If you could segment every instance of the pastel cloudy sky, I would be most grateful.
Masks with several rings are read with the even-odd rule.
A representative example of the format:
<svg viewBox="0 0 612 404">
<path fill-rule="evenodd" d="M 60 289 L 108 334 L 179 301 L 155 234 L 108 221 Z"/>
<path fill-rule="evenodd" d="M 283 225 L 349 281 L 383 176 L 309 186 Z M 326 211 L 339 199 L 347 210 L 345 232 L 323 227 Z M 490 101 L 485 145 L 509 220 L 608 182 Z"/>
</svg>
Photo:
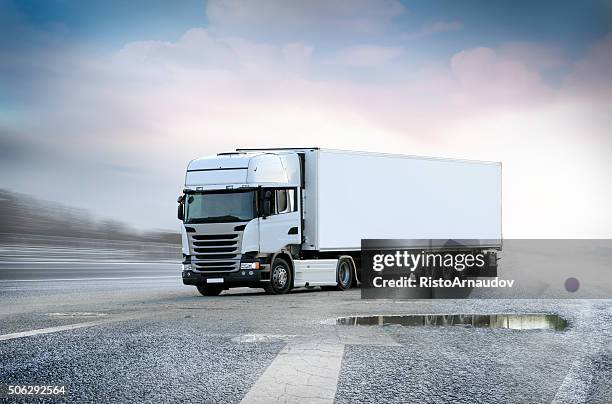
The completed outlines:
<svg viewBox="0 0 612 404">
<path fill-rule="evenodd" d="M 612 1 L 398 1 L 394 0 L 316 1 L 185 0 L 181 1 L 0 1 L 0 187 L 89 209 L 97 216 L 121 219 L 139 228 L 176 229 L 175 206 L 187 162 L 192 158 L 242 147 L 311 146 L 503 161 L 504 236 L 509 237 L 612 237 Z"/>
</svg>

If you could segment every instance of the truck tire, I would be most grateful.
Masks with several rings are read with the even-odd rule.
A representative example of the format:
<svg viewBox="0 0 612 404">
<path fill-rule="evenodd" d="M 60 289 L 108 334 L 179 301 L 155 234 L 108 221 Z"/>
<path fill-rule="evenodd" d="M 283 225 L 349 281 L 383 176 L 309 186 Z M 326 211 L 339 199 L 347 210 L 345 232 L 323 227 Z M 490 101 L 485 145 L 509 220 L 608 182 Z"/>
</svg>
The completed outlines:
<svg viewBox="0 0 612 404">
<path fill-rule="evenodd" d="M 336 272 L 337 284 L 335 288 L 337 290 L 344 290 L 349 289 L 352 285 L 354 280 L 355 268 L 353 267 L 353 263 L 351 259 L 346 257 L 342 257 L 338 261 Z"/>
<path fill-rule="evenodd" d="M 218 286 L 206 285 L 197 285 L 197 289 L 201 295 L 206 296 L 217 296 L 221 293 L 223 289 L 222 288 Z"/>
<path fill-rule="evenodd" d="M 288 263 L 283 258 L 276 258 L 273 263 L 270 270 L 270 282 L 263 286 L 267 294 L 285 294 L 290 290 L 292 282 L 292 272 Z"/>
</svg>

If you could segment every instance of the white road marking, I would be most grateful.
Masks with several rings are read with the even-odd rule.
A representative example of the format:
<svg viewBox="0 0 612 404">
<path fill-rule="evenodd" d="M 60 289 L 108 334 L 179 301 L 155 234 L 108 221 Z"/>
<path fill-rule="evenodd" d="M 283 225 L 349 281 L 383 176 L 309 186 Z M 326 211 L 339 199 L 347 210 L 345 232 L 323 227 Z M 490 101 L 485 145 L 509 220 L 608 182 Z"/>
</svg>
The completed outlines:
<svg viewBox="0 0 612 404">
<path fill-rule="evenodd" d="M 108 316 L 108 313 L 83 312 L 69 312 L 65 313 L 59 312 L 55 312 L 53 313 L 49 313 L 46 315 L 53 317 L 101 317 Z"/>
<path fill-rule="evenodd" d="M 52 333 L 88 327 L 96 326 L 108 322 L 107 320 L 98 320 L 100 321 L 95 321 L 59 326 L 46 328 L 14 333 L 8 334 L 0 335 L 0 341 L 2 341 L 26 337 L 37 335 Z"/>
<path fill-rule="evenodd" d="M 132 262 L 120 261 L 98 260 L 97 261 L 89 260 L 88 261 L 79 259 L 60 259 L 52 261 L 38 261 L 35 257 L 28 261 L 27 260 L 19 261 L 0 261 L 0 264 L 9 265 L 28 264 L 32 263 L 41 264 L 74 264 L 97 265 L 149 265 L 147 266 L 156 265 L 168 265 L 177 266 L 181 264 L 180 262 Z M 23 269 L 37 269 L 38 267 L 33 268 L 20 268 Z"/>
<path fill-rule="evenodd" d="M 154 315 L 153 313 L 128 313 L 130 314 L 119 315 L 115 317 L 108 317 L 100 320 L 71 324 L 60 326 L 50 327 L 26 331 L 0 335 L 0 341 L 2 341 L 39 335 L 71 330 L 83 328 L 124 321 L 138 319 L 149 316 Z"/>
<path fill-rule="evenodd" d="M 591 354 L 597 350 L 592 347 L 598 343 L 588 339 L 584 341 L 584 346 L 579 352 L 579 356 L 572 364 L 566 376 L 558 389 L 554 398 L 551 404 L 580 403 L 586 403 L 593 377 L 594 370 L 594 366 Z M 591 322 L 594 316 L 593 309 L 593 305 L 589 305 L 581 312 L 583 320 Z"/>
<path fill-rule="evenodd" d="M 72 278 L 50 279 L 32 279 L 10 280 L 0 280 L 0 283 L 23 282 L 46 282 L 69 281 L 86 281 L 109 280 L 119 280 L 142 279 L 155 279 L 176 278 L 180 278 L 180 274 L 169 276 L 156 276 L 134 277 L 116 277 L 94 278 Z"/>
<path fill-rule="evenodd" d="M 593 364 L 591 359 L 587 356 L 576 360 L 572 364 L 569 371 L 564 379 L 555 396 L 551 404 L 580 403 L 586 403 L 588 398 L 590 387 L 593 377 Z"/>
<path fill-rule="evenodd" d="M 334 399 L 344 350 L 344 344 L 323 342 L 297 343 L 298 341 L 288 344 L 277 356 L 243 399 L 241 404 L 270 402 L 293 403 L 332 403 Z"/>
<path fill-rule="evenodd" d="M 352 327 L 349 329 L 341 330 L 329 335 L 313 339 L 304 337 L 298 337 L 291 340 L 277 356 L 248 392 L 240 403 L 251 404 L 266 402 L 293 403 L 333 403 L 336 393 L 345 345 L 400 346 L 393 338 L 383 332 L 372 327 Z M 245 334 L 243 338 L 252 342 L 279 340 L 279 337 L 291 337 L 286 336 L 259 334 Z M 241 341 L 238 337 L 233 341 Z"/>
</svg>

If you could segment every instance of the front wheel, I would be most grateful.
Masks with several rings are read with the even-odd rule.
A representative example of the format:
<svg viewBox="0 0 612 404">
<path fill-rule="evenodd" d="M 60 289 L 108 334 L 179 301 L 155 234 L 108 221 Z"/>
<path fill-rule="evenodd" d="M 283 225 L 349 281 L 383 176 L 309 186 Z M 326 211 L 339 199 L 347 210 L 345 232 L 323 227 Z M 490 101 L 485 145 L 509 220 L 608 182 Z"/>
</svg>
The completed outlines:
<svg viewBox="0 0 612 404">
<path fill-rule="evenodd" d="M 285 294 L 290 290 L 292 282 L 292 275 L 290 266 L 283 258 L 276 258 L 273 263 L 270 273 L 270 281 L 264 288 L 268 294 Z"/>
<path fill-rule="evenodd" d="M 197 285 L 197 289 L 201 295 L 206 296 L 217 296 L 221 293 L 223 289 L 222 288 L 218 286 L 206 285 Z"/>
</svg>

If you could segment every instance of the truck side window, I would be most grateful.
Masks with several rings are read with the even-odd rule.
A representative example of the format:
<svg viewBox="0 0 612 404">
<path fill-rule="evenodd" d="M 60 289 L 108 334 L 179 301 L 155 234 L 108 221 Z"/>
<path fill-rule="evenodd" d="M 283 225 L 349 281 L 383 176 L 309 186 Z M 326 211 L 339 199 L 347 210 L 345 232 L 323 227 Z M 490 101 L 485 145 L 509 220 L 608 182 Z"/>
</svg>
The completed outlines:
<svg viewBox="0 0 612 404">
<path fill-rule="evenodd" d="M 290 210 L 288 210 L 287 189 L 280 189 L 276 191 L 275 195 L 276 205 L 276 213 L 280 214 L 282 213 L 286 213 Z"/>
<path fill-rule="evenodd" d="M 294 188 L 290 189 L 278 189 L 274 191 L 272 201 L 273 210 L 273 214 L 281 214 L 286 213 L 293 212 L 297 211 L 297 190 Z"/>
<path fill-rule="evenodd" d="M 297 190 L 295 189 L 289 189 L 287 195 L 288 193 L 288 211 L 291 212 L 297 211 L 297 202 L 296 204 L 297 197 L 296 199 Z"/>
</svg>

